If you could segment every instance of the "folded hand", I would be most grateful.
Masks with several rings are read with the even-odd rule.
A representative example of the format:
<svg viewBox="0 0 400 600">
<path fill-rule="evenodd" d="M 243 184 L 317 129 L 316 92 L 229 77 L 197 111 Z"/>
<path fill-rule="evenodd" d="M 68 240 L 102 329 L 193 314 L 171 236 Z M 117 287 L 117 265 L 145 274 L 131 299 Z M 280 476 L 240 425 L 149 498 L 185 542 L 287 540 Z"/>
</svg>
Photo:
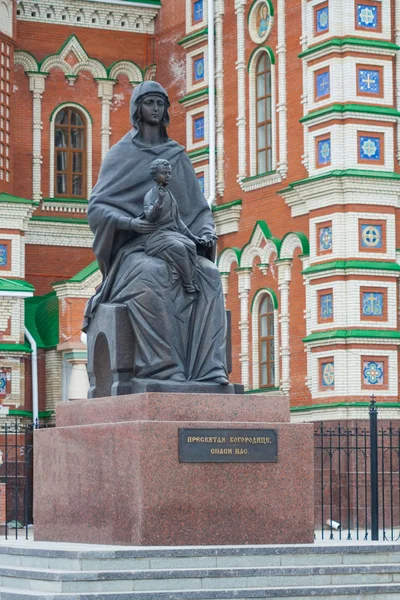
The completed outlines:
<svg viewBox="0 0 400 600">
<path fill-rule="evenodd" d="M 130 222 L 130 230 L 141 234 L 146 233 L 151 233 L 155 231 L 157 227 L 156 223 L 151 223 L 147 221 L 140 218 L 133 218 Z"/>
</svg>

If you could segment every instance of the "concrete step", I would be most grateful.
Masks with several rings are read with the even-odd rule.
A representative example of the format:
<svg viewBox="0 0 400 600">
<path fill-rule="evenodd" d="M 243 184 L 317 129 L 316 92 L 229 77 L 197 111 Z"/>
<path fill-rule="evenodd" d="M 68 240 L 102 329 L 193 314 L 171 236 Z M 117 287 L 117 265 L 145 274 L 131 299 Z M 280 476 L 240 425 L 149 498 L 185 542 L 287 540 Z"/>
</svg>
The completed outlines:
<svg viewBox="0 0 400 600">
<path fill-rule="evenodd" d="M 218 589 L 200 590 L 140 591 L 116 593 L 68 594 L 58 594 L 17 590 L 0 586 L 0 600 L 248 600 L 256 598 L 284 598 L 288 600 L 295 600 L 299 598 L 304 598 L 316 600 L 326 600 L 327 596 L 331 596 L 336 600 L 395 600 L 400 597 L 400 584 L 383 584 L 381 585 L 367 585 L 311 586 L 290 588 L 284 587 L 243 589 L 244 590 L 222 590 Z"/>
<path fill-rule="evenodd" d="M 245 568 L 190 569 L 122 571 L 64 571 L 0 567 L 0 586 L 14 589 L 53 593 L 86 593 L 169 590 L 232 589 L 239 590 L 266 587 L 291 587 L 371 584 L 400 583 L 400 565 L 379 565 L 305 567 Z"/>
</svg>

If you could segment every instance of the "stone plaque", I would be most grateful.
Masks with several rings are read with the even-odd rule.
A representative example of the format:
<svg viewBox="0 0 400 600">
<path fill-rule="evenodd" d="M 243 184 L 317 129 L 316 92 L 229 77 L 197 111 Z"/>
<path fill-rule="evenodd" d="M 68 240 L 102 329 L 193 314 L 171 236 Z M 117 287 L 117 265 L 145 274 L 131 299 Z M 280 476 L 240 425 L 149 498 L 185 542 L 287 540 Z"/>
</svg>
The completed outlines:
<svg viewBox="0 0 400 600">
<path fill-rule="evenodd" d="M 276 430 L 268 429 L 221 429 L 179 428 L 179 462 L 186 462 L 263 462 L 277 462 L 278 450 L 278 435 Z"/>
</svg>

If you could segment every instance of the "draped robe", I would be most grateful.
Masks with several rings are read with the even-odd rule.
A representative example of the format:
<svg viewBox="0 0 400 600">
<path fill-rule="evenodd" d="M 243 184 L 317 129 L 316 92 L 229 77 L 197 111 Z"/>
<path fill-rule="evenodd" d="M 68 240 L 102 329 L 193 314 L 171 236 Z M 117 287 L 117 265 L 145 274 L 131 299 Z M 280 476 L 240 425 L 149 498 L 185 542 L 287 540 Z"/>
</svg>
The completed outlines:
<svg viewBox="0 0 400 600">
<path fill-rule="evenodd" d="M 157 158 L 167 159 L 172 165 L 172 176 L 169 188 L 178 203 L 181 219 L 196 237 L 215 233 L 211 211 L 201 191 L 192 166 L 181 145 L 172 140 L 153 146 L 144 143 L 137 137 L 137 130 L 133 129 L 110 149 L 102 165 L 97 183 L 89 200 L 88 214 L 89 224 L 95 236 L 93 248 L 98 260 L 103 279 L 101 286 L 86 305 L 84 331 L 88 328 L 98 305 L 103 302 L 123 304 L 127 306 L 134 334 L 134 372 L 137 379 L 188 381 L 212 381 L 219 377 L 227 377 L 225 339 L 226 332 L 224 303 L 219 272 L 209 257 L 198 255 L 197 283 L 200 290 L 196 296 L 183 291 L 181 279 L 172 278 L 169 265 L 161 258 L 145 255 L 144 248 L 145 235 L 129 231 L 129 221 L 142 215 L 144 197 L 154 183 L 150 173 L 150 164 Z"/>
</svg>

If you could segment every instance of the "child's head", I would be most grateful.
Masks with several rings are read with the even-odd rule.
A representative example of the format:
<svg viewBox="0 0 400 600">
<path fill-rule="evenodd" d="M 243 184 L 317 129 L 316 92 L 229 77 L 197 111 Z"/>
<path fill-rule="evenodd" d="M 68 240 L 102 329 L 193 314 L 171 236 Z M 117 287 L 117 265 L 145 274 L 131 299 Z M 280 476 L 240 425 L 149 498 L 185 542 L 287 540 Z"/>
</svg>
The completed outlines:
<svg viewBox="0 0 400 600">
<path fill-rule="evenodd" d="M 171 172 L 172 168 L 170 162 L 164 159 L 158 159 L 151 162 L 150 172 L 153 179 L 159 183 L 166 185 L 168 184 L 171 177 Z"/>
</svg>

